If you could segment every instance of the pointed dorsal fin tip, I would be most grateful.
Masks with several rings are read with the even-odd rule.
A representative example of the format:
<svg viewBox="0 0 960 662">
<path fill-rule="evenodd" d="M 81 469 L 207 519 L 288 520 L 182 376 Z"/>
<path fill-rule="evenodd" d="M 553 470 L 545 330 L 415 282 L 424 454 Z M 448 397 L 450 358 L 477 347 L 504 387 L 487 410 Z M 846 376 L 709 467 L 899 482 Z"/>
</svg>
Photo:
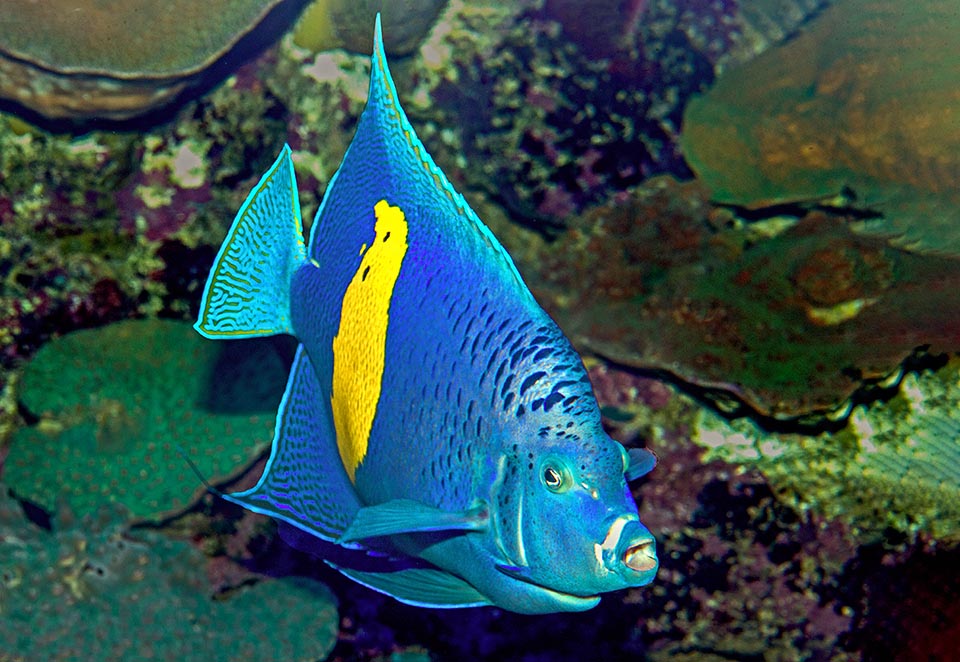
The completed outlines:
<svg viewBox="0 0 960 662">
<path fill-rule="evenodd" d="M 378 53 L 383 54 L 382 32 L 381 14 L 378 10 L 375 17 L 375 24 L 374 45 L 373 54 L 375 57 Z"/>
<path fill-rule="evenodd" d="M 379 11 L 376 16 L 373 50 L 371 58 L 371 72 L 366 111 L 373 109 L 390 112 L 394 115 L 408 145 L 414 156 L 432 177 L 436 186 L 451 202 L 457 211 L 480 235 L 486 243 L 498 253 L 518 282 L 522 284 L 523 280 L 512 259 L 490 230 L 477 215 L 460 192 L 456 191 L 443 171 L 437 165 L 417 135 L 400 103 L 399 96 L 388 65 L 383 42 L 381 18 Z"/>
</svg>

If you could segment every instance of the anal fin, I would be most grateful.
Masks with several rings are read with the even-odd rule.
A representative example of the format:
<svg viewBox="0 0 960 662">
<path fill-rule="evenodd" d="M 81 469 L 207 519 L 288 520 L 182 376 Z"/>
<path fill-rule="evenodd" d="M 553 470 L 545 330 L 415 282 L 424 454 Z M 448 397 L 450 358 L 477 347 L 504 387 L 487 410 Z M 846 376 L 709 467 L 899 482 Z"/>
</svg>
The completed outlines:
<svg viewBox="0 0 960 662">
<path fill-rule="evenodd" d="M 308 533 L 330 541 L 338 539 L 361 508 L 361 503 L 343 467 L 336 444 L 329 399 L 324 396 L 309 357 L 302 344 L 298 347 L 278 415 L 272 450 L 264 472 L 256 486 L 247 491 L 225 494 L 224 498 L 251 510 L 285 521 Z"/>
</svg>

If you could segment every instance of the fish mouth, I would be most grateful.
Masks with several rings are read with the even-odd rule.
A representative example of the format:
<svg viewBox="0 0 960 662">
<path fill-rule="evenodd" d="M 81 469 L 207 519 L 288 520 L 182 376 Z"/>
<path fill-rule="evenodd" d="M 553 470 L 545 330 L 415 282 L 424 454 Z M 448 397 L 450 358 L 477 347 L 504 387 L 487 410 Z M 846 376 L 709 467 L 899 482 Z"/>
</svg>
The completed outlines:
<svg viewBox="0 0 960 662">
<path fill-rule="evenodd" d="M 622 563 L 629 568 L 637 572 L 645 573 L 654 570 L 658 567 L 658 560 L 655 553 L 655 544 L 653 540 L 644 540 L 636 544 L 629 546 L 623 553 L 621 558 Z"/>
<path fill-rule="evenodd" d="M 612 523 L 602 544 L 598 545 L 598 556 L 606 568 L 621 575 L 631 585 L 641 585 L 651 582 L 656 573 L 659 564 L 656 554 L 656 541 L 646 528 L 635 518 L 627 516 L 619 518 Z"/>
</svg>

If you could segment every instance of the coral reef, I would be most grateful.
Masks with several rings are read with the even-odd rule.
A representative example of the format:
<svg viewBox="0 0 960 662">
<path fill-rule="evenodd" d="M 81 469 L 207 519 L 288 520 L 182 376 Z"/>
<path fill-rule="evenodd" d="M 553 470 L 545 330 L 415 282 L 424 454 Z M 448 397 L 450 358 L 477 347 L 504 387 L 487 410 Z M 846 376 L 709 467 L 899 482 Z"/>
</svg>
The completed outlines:
<svg viewBox="0 0 960 662">
<path fill-rule="evenodd" d="M 767 433 L 748 420 L 726 421 L 707 411 L 700 412 L 693 435 L 696 442 L 710 451 L 707 458 L 718 458 L 760 470 L 784 499 L 802 509 L 815 511 L 830 519 L 840 519 L 859 529 L 864 541 L 877 540 L 888 528 L 912 536 L 921 535 L 941 540 L 960 537 L 960 426 L 954 418 L 960 407 L 960 360 L 954 359 L 939 370 L 906 374 L 896 395 L 886 402 L 856 407 L 843 430 L 812 436 Z"/>
<path fill-rule="evenodd" d="M 960 88 L 960 49 L 954 36 L 960 28 L 960 15 L 939 0 L 922 0 L 906 11 L 897 0 L 845 0 L 826 10 L 792 41 L 726 73 L 708 93 L 688 104 L 683 117 L 682 153 L 719 202 L 756 207 L 794 201 L 829 199 L 851 190 L 844 202 L 882 212 L 882 218 L 860 223 L 861 230 L 895 237 L 897 244 L 932 251 L 960 252 L 958 209 L 960 133 L 956 99 Z"/>
<path fill-rule="evenodd" d="M 45 530 L 27 520 L 4 486 L 0 484 L 0 636 L 5 660 L 147 659 L 162 660 L 316 660 L 325 658 L 336 643 L 338 624 L 336 599 L 324 585 L 310 579 L 263 580 L 213 599 L 204 573 L 205 557 L 186 543 L 172 540 L 143 528 L 129 534 L 121 523 L 129 517 L 120 508 L 103 508 L 77 519 L 64 512 L 54 519 L 52 531 Z"/>
<path fill-rule="evenodd" d="M 960 349 L 960 261 L 946 257 L 918 255 L 890 247 L 884 240 L 851 233 L 845 217 L 813 212 L 800 219 L 776 218 L 763 223 L 744 223 L 708 204 L 705 192 L 697 182 L 680 184 L 670 178 L 656 178 L 577 217 L 556 241 L 531 251 L 514 251 L 516 262 L 537 296 L 579 347 L 635 368 L 671 374 L 728 411 L 745 410 L 767 417 L 815 422 L 825 414 L 843 417 L 849 410 L 850 398 L 864 387 L 899 378 L 900 365 L 922 347 L 930 354 Z"/>
<path fill-rule="evenodd" d="M 960 588 L 957 581 L 957 565 L 960 561 L 960 540 L 955 540 L 950 544 L 928 544 L 897 553 L 879 548 L 862 555 L 867 561 L 859 560 L 843 573 L 841 580 L 852 586 L 862 587 L 861 605 L 855 626 L 862 636 L 863 659 L 920 660 L 950 661 L 960 649 Z M 861 565 L 870 565 L 869 556 L 880 557 L 879 567 L 865 573 Z"/>
<path fill-rule="evenodd" d="M 685 1 L 572 2 L 564 0 L 525 3 L 511 16 L 498 15 L 486 28 L 484 40 L 471 38 L 470 14 L 446 15 L 440 21 L 456 45 L 453 72 L 426 91 L 419 90 L 412 97 L 429 96 L 430 103 L 421 103 L 420 120 L 441 128 L 422 137 L 443 169 L 467 185 L 487 192 L 507 208 L 514 219 L 549 235 L 586 208 L 657 173 L 690 174 L 677 146 L 682 114 L 687 99 L 704 89 L 727 62 L 747 60 L 825 4 L 806 0 L 785 3 L 793 10 L 775 18 L 770 7 L 758 8 L 752 15 L 768 17 L 763 27 L 751 27 L 751 19 L 740 12 L 740 3 Z M 463 157 L 481 167 L 462 168 Z M 778 37 L 774 28 L 786 20 Z M 460 153 L 445 156 L 452 149 Z"/>
<path fill-rule="evenodd" d="M 553 0 L 506 3 L 451 0 L 419 49 L 391 63 L 404 104 L 428 149 L 508 247 L 533 290 L 582 347 L 617 356 L 621 366 L 586 356 L 609 431 L 629 445 L 646 445 L 660 457 L 656 470 L 633 487 L 644 519 L 656 534 L 664 565 L 656 582 L 644 590 L 608 596 L 591 612 L 530 619 L 488 609 L 442 612 L 411 608 L 341 579 L 316 560 L 284 546 L 271 523 L 209 496 L 162 530 L 123 531 L 130 513 L 99 510 L 104 502 L 141 492 L 138 517 L 155 517 L 191 500 L 197 482 L 179 456 L 158 451 L 137 461 L 127 454 L 133 386 L 105 397 L 102 388 L 74 383 L 79 397 L 38 420 L 34 410 L 69 383 L 42 395 L 26 361 L 53 336 L 130 317 L 192 318 L 214 250 L 244 196 L 286 141 L 294 148 L 304 218 L 309 221 L 346 145 L 367 92 L 367 54 L 307 51 L 288 38 L 146 132 L 52 135 L 0 114 L 0 470 L 56 516 L 52 533 L 27 523 L 14 501 L 0 501 L 0 640 L 19 643 L 0 658 L 109 657 L 128 637 L 144 646 L 125 656 L 271 658 L 272 652 L 235 646 L 273 645 L 272 635 L 288 638 L 275 649 L 290 659 L 325 656 L 337 628 L 327 595 L 281 604 L 299 574 L 330 583 L 345 617 L 332 659 L 427 659 L 477 659 L 850 659 L 951 653 L 955 648 L 957 542 L 947 511 L 956 503 L 956 434 L 943 413 L 956 411 L 948 372 L 908 374 L 890 402 L 848 412 L 850 389 L 896 371 L 912 344 L 955 350 L 955 262 L 924 256 L 924 262 L 843 229 L 873 220 L 779 208 L 753 223 L 711 204 L 702 184 L 645 176 L 656 171 L 685 172 L 677 147 L 679 119 L 685 100 L 715 76 L 790 35 L 827 3 L 809 0 L 603 2 L 609 13 L 584 24 L 581 3 Z M 740 420 L 754 458 L 688 442 L 689 431 L 708 429 L 696 403 L 653 377 L 665 370 L 719 406 L 791 416 L 819 408 L 841 414 L 834 435 L 773 435 Z M 230 476 L 269 440 L 273 404 L 259 411 L 260 429 L 241 453 L 189 446 L 205 435 L 164 423 L 202 466 L 211 453 L 223 467 L 200 469 L 219 478 Z M 140 470 L 154 473 L 185 493 L 157 492 L 138 483 Z M 54 503 L 60 489 L 85 517 L 76 522 Z M 206 637 L 168 620 L 182 606 Z M 189 401 L 170 415 L 205 416 L 207 406 Z M 27 417 L 4 468 L 7 433 Z M 864 352 L 853 360 L 822 352 L 836 345 Z M 16 641 L 27 627 L 40 634 L 36 650 Z M 181 344 L 189 358 L 195 338 L 184 324 Z M 235 487 L 253 484 L 263 465 L 258 462 Z M 186 653 L 177 638 L 154 643 L 163 628 L 182 635 Z M 222 377 L 220 385 L 259 382 L 257 378 Z M 50 649 L 58 624 L 73 627 Z M 139 385 L 124 369 L 109 379 Z M 189 538 L 207 557 L 169 538 Z M 27 505 L 31 518 L 42 523 L 48 514 Z M 724 421 L 720 436 L 732 442 L 736 433 Z M 121 605 L 117 617 L 93 606 Z M 519 228 L 510 214 L 541 231 Z M 169 388 L 184 390 L 182 373 Z"/>
<path fill-rule="evenodd" d="M 276 38 L 292 20 L 302 2 L 290 0 L 234 0 L 197 3 L 190 0 L 167 2 L 161 5 L 52 0 L 40 3 L 29 0 L 7 0 L 0 8 L 0 98 L 14 101 L 47 118 L 78 120 L 101 119 L 126 119 L 166 105 L 185 90 L 202 82 L 202 74 L 215 69 L 222 78 L 226 53 L 237 56 L 239 43 L 250 49 Z M 262 32 L 254 39 L 251 34 L 258 29 Z"/>
<path fill-rule="evenodd" d="M 562 23 L 532 10 L 503 28 L 500 44 L 469 59 L 458 56 L 457 78 L 438 85 L 433 95 L 433 122 L 440 127 L 459 127 L 459 137 L 466 160 L 483 165 L 463 172 L 467 184 L 487 191 L 508 207 L 515 219 L 533 225 L 546 232 L 612 191 L 634 184 L 657 172 L 688 173 L 676 148 L 676 133 L 684 100 L 712 79 L 712 64 L 692 47 L 683 32 L 677 29 L 653 43 L 641 42 L 648 52 L 614 58 L 595 58 L 564 35 Z M 436 149 L 427 136 L 427 148 L 442 154 L 442 145 Z M 652 54 L 658 47 L 665 50 L 655 58 Z"/>
<path fill-rule="evenodd" d="M 97 326 L 135 315 L 193 316 L 199 292 L 225 228 L 243 200 L 248 179 L 255 179 L 284 142 L 284 123 L 277 119 L 279 102 L 265 90 L 258 77 L 270 71 L 268 57 L 255 68 L 248 65 L 201 102 L 187 106 L 176 124 L 156 128 L 145 135 L 97 131 L 81 136 L 49 134 L 6 115 L 0 115 L 0 168 L 4 178 L 0 190 L 0 380 L 6 388 L 9 373 L 52 335 L 73 329 Z"/>
<path fill-rule="evenodd" d="M 377 13 L 381 14 L 385 52 L 392 56 L 408 55 L 417 49 L 447 3 L 447 0 L 394 0 L 387 2 L 380 0 L 313 0 L 299 21 L 294 32 L 294 40 L 297 45 L 315 52 L 341 47 L 357 53 L 368 54 L 372 51 L 372 32 L 370 28 Z"/>
<path fill-rule="evenodd" d="M 78 514 L 90 513 L 103 501 L 125 504 L 136 517 L 159 518 L 188 506 L 201 487 L 177 448 L 182 448 L 208 480 L 219 481 L 250 464 L 271 441 L 275 412 L 285 381 L 285 365 L 270 342 L 236 342 L 223 347 L 201 339 L 189 325 L 172 321 L 125 321 L 101 328 L 74 332 L 44 345 L 26 368 L 20 386 L 20 402 L 37 423 L 15 432 L 5 464 L 4 479 L 18 495 L 51 511 L 61 494 Z"/>
</svg>

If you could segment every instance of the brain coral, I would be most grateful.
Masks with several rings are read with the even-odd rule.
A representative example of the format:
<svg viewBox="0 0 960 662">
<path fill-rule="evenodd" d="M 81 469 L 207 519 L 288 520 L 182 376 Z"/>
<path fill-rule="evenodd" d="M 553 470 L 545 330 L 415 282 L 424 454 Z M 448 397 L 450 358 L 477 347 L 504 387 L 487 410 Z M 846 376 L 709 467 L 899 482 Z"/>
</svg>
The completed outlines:
<svg viewBox="0 0 960 662">
<path fill-rule="evenodd" d="M 200 487 L 178 450 L 180 446 L 210 480 L 222 480 L 247 467 L 269 444 L 276 410 L 285 379 L 285 365 L 269 343 L 240 341 L 224 346 L 204 340 L 186 323 L 160 320 L 129 321 L 69 334 L 42 346 L 24 372 L 20 395 L 22 406 L 39 421 L 14 434 L 3 477 L 17 494 L 51 511 L 60 494 L 77 513 L 90 513 L 103 501 L 122 503 L 137 517 L 157 518 L 187 506 Z"/>
<path fill-rule="evenodd" d="M 275 661 L 324 659 L 335 645 L 338 629 L 337 601 L 324 585 L 308 579 L 264 580 L 230 595 L 226 600 L 212 600 L 204 569 L 207 561 L 200 552 L 184 542 L 170 540 L 153 531 L 138 530 L 135 535 L 125 534 L 122 522 L 130 517 L 122 508 L 102 506 L 97 513 L 75 520 L 67 515 L 56 519 L 51 533 L 28 522 L 4 485 L 0 485 L 0 639 L 3 643 L 0 660 L 119 660 L 138 659 L 192 661 L 242 660 Z"/>
</svg>

